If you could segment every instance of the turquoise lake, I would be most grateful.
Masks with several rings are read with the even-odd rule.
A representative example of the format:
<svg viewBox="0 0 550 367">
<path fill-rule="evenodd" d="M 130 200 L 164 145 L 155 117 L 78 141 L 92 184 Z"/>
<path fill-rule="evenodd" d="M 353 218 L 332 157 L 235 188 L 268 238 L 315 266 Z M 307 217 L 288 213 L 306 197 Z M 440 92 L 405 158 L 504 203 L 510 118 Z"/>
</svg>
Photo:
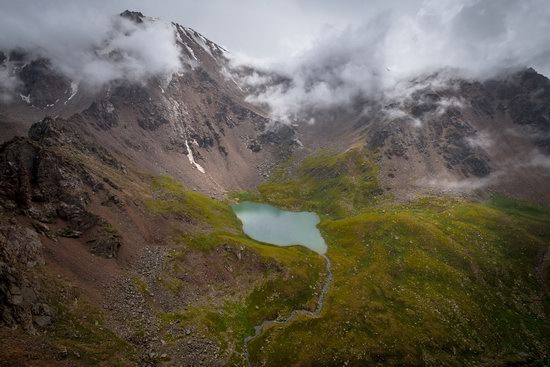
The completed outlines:
<svg viewBox="0 0 550 367">
<path fill-rule="evenodd" d="M 251 238 L 258 241 L 279 246 L 302 245 L 320 254 L 325 254 L 327 246 L 317 226 L 320 220 L 317 214 L 309 212 L 293 212 L 281 210 L 268 204 L 261 204 L 250 202 L 243 202 L 238 204 L 232 205 L 232 209 L 243 225 L 243 231 Z"/>
</svg>

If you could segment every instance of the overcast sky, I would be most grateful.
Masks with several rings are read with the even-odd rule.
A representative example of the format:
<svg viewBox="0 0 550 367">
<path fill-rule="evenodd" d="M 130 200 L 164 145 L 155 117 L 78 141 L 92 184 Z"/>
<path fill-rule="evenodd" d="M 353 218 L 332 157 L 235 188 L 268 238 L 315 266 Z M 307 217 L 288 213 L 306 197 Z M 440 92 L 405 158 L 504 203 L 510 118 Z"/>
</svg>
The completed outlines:
<svg viewBox="0 0 550 367">
<path fill-rule="evenodd" d="M 79 12 L 83 17 L 82 21 L 93 21 L 93 16 L 117 14 L 127 9 L 143 12 L 145 15 L 159 17 L 191 27 L 235 53 L 244 53 L 257 58 L 270 58 L 288 56 L 289 52 L 294 53 L 311 44 L 325 28 L 343 29 L 349 25 L 359 24 L 382 11 L 389 10 L 400 13 L 417 11 L 422 1 L 414 0 L 243 0 L 114 0 L 0 0 L 0 8 L 6 17 L 18 18 L 22 21 L 32 19 L 31 14 L 59 12 L 73 16 Z"/>
<path fill-rule="evenodd" d="M 154 22 L 145 27 L 138 27 L 113 15 L 128 9 L 191 27 L 228 49 L 237 59 L 257 62 L 261 59 L 269 60 L 269 67 L 294 79 L 290 90 L 269 89 L 259 100 L 270 104 L 284 116 L 306 105 L 342 104 L 358 94 L 386 93 L 404 80 L 446 69 L 459 70 L 460 76 L 484 79 L 505 70 L 532 66 L 545 75 L 550 76 L 550 0 L 239 0 L 0 0 L 0 50 L 19 46 L 52 60 L 54 66 L 74 80 L 100 84 L 122 77 L 138 80 L 150 75 L 169 74 L 181 67 L 173 31 L 168 23 Z M 0 90 L 14 89 L 17 81 L 10 77 L 9 72 L 0 68 Z M 116 48 L 123 57 L 115 62 L 103 55 Z"/>
<path fill-rule="evenodd" d="M 62 27 L 68 23 L 57 20 L 63 16 L 77 18 L 78 23 L 95 22 L 100 18 L 121 12 L 126 9 L 140 11 L 147 15 L 157 17 L 191 27 L 235 53 L 240 53 L 256 58 L 281 59 L 300 52 L 315 44 L 326 35 L 352 27 L 358 28 L 384 13 L 408 27 L 412 18 L 416 22 L 421 16 L 424 29 L 431 23 L 451 24 L 458 7 L 473 8 L 470 14 L 463 12 L 460 23 L 456 22 L 464 36 L 479 37 L 482 42 L 488 38 L 512 32 L 522 33 L 523 29 L 504 29 L 510 24 L 503 24 L 507 18 L 519 12 L 525 18 L 514 21 L 513 27 L 522 27 L 532 32 L 528 41 L 545 40 L 548 36 L 541 33 L 548 30 L 550 3 L 546 0 L 271 0 L 108 0 L 0 0 L 0 21 L 8 20 L 20 22 L 21 29 L 7 29 L 5 22 L 0 22 L 0 30 L 4 37 L 16 36 L 13 32 L 24 32 L 23 27 L 32 27 L 34 22 L 46 27 Z M 434 36 L 444 37 L 449 35 L 433 27 Z M 41 16 L 53 19 L 46 23 Z"/>
<path fill-rule="evenodd" d="M 416 11 L 421 1 L 415 0 L 245 0 L 206 0 L 202 1 L 190 0 L 171 0 L 155 2 L 144 0 L 133 1 L 125 0 L 125 4 L 143 9 L 146 13 L 155 14 L 164 18 L 171 18 L 180 23 L 194 28 L 234 52 L 244 53 L 254 57 L 263 58 L 284 57 L 291 53 L 295 53 L 310 45 L 324 29 L 333 27 L 343 29 L 350 25 L 357 25 L 385 10 L 392 10 L 398 13 Z"/>
</svg>

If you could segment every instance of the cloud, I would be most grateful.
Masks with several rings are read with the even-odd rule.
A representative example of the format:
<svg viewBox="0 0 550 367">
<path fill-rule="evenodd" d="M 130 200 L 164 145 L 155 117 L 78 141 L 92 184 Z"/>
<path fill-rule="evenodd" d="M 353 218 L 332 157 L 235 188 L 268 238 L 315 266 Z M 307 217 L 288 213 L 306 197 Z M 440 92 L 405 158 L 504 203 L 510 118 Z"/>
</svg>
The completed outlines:
<svg viewBox="0 0 550 367">
<path fill-rule="evenodd" d="M 501 171 L 482 178 L 476 178 L 454 179 L 449 178 L 429 179 L 424 179 L 418 180 L 417 185 L 421 187 L 425 187 L 434 190 L 457 193 L 465 193 L 486 188 L 496 183 L 502 175 Z"/>
<path fill-rule="evenodd" d="M 425 0 L 412 12 L 400 13 L 387 11 L 372 16 L 361 24 L 340 30 L 333 28 L 327 29 L 309 48 L 296 57 L 286 61 L 274 62 L 272 66 L 279 73 L 292 79 L 290 85 L 274 86 L 249 98 L 253 102 L 266 103 L 271 106 L 274 117 L 283 120 L 292 120 L 302 112 L 312 108 L 328 107 L 354 102 L 356 98 L 394 98 L 404 93 L 404 84 L 415 78 L 444 70 L 439 81 L 434 79 L 429 82 L 437 84 L 443 79 L 458 76 L 464 78 L 485 79 L 502 72 L 532 66 L 544 74 L 550 75 L 550 9 L 546 0 L 527 0 L 523 1 L 505 0 Z"/>
<path fill-rule="evenodd" d="M 532 173 L 532 169 L 538 169 L 538 172 L 545 172 L 550 175 L 550 157 L 541 153 L 538 149 L 535 149 L 520 156 L 510 156 L 503 159 L 499 164 L 500 168 L 484 178 L 456 178 L 445 176 L 434 178 L 426 178 L 420 179 L 415 183 L 419 186 L 443 192 L 466 193 L 490 187 L 496 187 L 511 178 L 516 178 L 518 173 L 525 169 Z M 485 134 L 478 134 L 477 138 L 469 140 L 469 143 L 486 148 L 492 148 L 494 145 L 489 136 Z"/>
<path fill-rule="evenodd" d="M 387 118 L 392 121 L 396 121 L 397 120 L 406 122 L 410 123 L 414 127 L 419 128 L 423 126 L 422 120 L 411 115 L 403 110 L 401 106 L 394 106 L 396 107 L 386 108 L 382 111 Z"/>
<path fill-rule="evenodd" d="M 545 0 L 352 0 L 335 3 L 329 0 L 283 0 L 275 2 L 261 2 L 250 0 L 231 2 L 216 0 L 201 3 L 191 0 L 169 0 L 154 2 L 143 0 L 97 1 L 73 0 L 0 0 L 0 48 L 24 47 L 52 58 L 56 67 L 72 79 L 86 79 L 98 84 L 121 77 L 140 80 L 152 74 L 170 72 L 179 66 L 178 51 L 169 25 L 160 21 L 147 22 L 146 26 L 137 26 L 112 16 L 128 7 L 196 28 L 218 43 L 227 44 L 240 64 L 253 64 L 263 70 L 274 70 L 292 81 L 283 85 L 255 89 L 263 92 L 251 97 L 252 101 L 270 104 L 275 117 L 291 120 L 307 110 L 351 103 L 358 97 L 379 97 L 396 98 L 405 90 L 403 81 L 444 68 L 469 78 L 486 78 L 504 69 L 532 66 L 546 75 L 550 75 L 550 7 Z M 263 73 L 242 82 L 258 84 Z M 117 46 L 120 54 L 105 52 Z M 3 77 L 5 89 L 13 81 Z"/>
<path fill-rule="evenodd" d="M 12 2 L 4 7 L 0 15 L 0 50 L 22 49 L 32 58 L 43 57 L 49 59 L 53 68 L 72 80 L 98 86 L 116 79 L 128 79 L 134 81 L 141 81 L 151 76 L 173 73 L 181 67 L 179 50 L 176 44 L 174 32 L 170 24 L 149 18 L 139 25 L 117 15 L 108 14 L 95 8 L 73 4 L 65 4 L 58 6 L 48 1 L 31 4 L 26 1 L 19 3 Z M 0 71 L 0 88 L 7 90 L 14 87 L 13 78 L 6 67 L 4 71 Z"/>
<path fill-rule="evenodd" d="M 451 109 L 460 109 L 464 107 L 465 107 L 466 103 L 463 99 L 455 97 L 452 97 L 448 98 L 442 98 L 441 100 L 437 101 L 437 106 L 436 115 L 441 116 Z"/>
<path fill-rule="evenodd" d="M 533 153 L 528 162 L 528 166 L 541 168 L 550 171 L 550 157 L 547 156 L 540 153 L 541 152 L 539 152 Z"/>
<path fill-rule="evenodd" d="M 466 138 L 467 143 L 472 147 L 477 148 L 481 148 L 486 151 L 487 151 L 492 148 L 495 144 L 495 143 L 490 134 L 486 132 L 478 132 L 477 134 L 470 136 Z"/>
<path fill-rule="evenodd" d="M 14 91 L 20 86 L 20 82 L 17 77 L 16 78 L 8 67 L 4 65 L 5 66 L 0 66 L 0 103 L 6 103 L 12 101 L 14 96 Z"/>
</svg>

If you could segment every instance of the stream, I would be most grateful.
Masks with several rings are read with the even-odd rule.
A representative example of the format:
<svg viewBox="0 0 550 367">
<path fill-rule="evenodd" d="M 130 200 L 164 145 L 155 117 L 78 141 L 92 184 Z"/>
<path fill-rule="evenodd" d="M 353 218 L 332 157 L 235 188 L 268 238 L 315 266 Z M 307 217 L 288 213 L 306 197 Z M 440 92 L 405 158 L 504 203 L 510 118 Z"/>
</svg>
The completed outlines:
<svg viewBox="0 0 550 367">
<path fill-rule="evenodd" d="M 248 366 L 252 366 L 250 359 L 249 348 L 250 342 L 257 338 L 266 330 L 275 325 L 282 325 L 291 323 L 299 317 L 315 318 L 320 316 L 326 296 L 333 280 L 331 260 L 325 255 L 327 246 L 316 225 L 321 221 L 315 213 L 307 212 L 293 212 L 281 210 L 270 205 L 248 202 L 244 202 L 232 206 L 233 210 L 242 223 L 244 232 L 253 239 L 269 244 L 280 246 L 302 245 L 318 253 L 324 258 L 326 275 L 317 303 L 315 310 L 300 309 L 292 311 L 287 317 L 263 321 L 254 327 L 254 334 L 244 338 L 243 354 Z"/>
<path fill-rule="evenodd" d="M 316 308 L 313 312 L 305 309 L 296 310 L 292 311 L 288 317 L 271 320 L 265 320 L 260 324 L 254 327 L 255 333 L 244 338 L 244 344 L 243 351 L 244 357 L 248 366 L 252 367 L 249 352 L 249 346 L 250 342 L 261 335 L 263 331 L 274 325 L 279 325 L 290 324 L 300 316 L 304 316 L 310 318 L 314 318 L 319 317 L 323 308 L 325 299 L 333 279 L 333 276 L 331 268 L 331 261 L 327 256 L 323 255 L 325 261 L 326 277 L 320 294 L 318 299 Z"/>
</svg>

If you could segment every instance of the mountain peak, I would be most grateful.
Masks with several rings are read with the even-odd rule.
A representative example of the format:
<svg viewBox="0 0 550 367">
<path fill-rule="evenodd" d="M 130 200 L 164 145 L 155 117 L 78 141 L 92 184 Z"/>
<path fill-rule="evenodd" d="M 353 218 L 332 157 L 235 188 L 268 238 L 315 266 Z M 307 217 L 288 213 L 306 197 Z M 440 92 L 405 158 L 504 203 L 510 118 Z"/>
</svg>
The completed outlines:
<svg viewBox="0 0 550 367">
<path fill-rule="evenodd" d="M 142 14 L 144 13 L 134 11 L 126 10 L 118 15 L 120 15 L 122 17 L 130 20 L 138 24 L 143 23 L 143 19 L 146 17 Z"/>
</svg>

